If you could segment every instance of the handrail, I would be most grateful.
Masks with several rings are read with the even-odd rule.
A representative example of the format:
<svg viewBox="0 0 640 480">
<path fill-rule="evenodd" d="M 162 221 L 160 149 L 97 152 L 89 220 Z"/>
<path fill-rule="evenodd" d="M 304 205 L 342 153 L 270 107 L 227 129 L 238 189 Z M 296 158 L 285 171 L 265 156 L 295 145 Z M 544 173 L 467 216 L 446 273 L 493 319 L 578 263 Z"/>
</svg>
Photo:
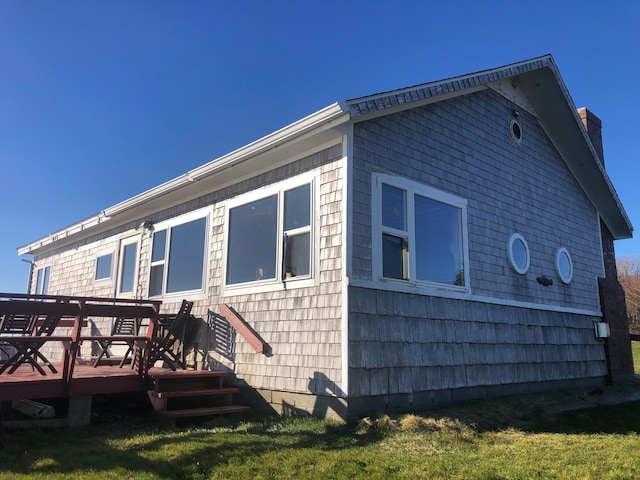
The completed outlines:
<svg viewBox="0 0 640 480">
<path fill-rule="evenodd" d="M 219 307 L 220 313 L 229 323 L 249 344 L 257 353 L 265 353 L 266 349 L 266 344 L 264 341 L 255 331 L 238 313 L 226 304 L 221 304 Z"/>
</svg>

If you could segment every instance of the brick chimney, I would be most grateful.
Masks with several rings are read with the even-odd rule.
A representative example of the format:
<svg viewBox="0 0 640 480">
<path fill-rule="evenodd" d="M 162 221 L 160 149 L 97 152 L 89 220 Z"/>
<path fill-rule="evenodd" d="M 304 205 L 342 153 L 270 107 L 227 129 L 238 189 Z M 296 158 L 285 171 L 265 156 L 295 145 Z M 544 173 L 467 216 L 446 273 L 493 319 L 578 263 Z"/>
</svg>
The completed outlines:
<svg viewBox="0 0 640 480">
<path fill-rule="evenodd" d="M 605 342 L 605 349 L 609 372 L 608 379 L 610 383 L 619 383 L 634 379 L 634 369 L 629 332 L 629 328 L 624 291 L 618 280 L 613 236 L 605 224 L 600 220 L 601 230 L 605 276 L 598 279 L 601 305 L 603 320 L 609 324 L 610 335 Z M 603 166 L 605 165 L 602 137 L 602 123 L 600 119 L 586 108 L 579 108 L 577 111 L 599 158 Z"/>
</svg>

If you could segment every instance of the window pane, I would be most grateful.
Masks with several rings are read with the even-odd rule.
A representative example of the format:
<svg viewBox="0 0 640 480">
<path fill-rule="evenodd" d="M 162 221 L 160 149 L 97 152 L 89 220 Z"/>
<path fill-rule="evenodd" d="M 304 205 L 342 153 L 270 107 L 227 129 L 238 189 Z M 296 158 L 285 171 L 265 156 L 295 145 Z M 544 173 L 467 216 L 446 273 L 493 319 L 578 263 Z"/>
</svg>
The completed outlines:
<svg viewBox="0 0 640 480">
<path fill-rule="evenodd" d="M 159 264 L 161 265 L 152 266 L 150 272 L 149 296 L 158 296 L 162 295 L 163 281 L 164 268 L 164 264 Z"/>
<path fill-rule="evenodd" d="M 154 262 L 163 260 L 165 258 L 166 236 L 166 230 L 162 230 L 154 233 L 153 240 L 152 252 L 152 256 L 151 261 Z"/>
<path fill-rule="evenodd" d="M 310 225 L 310 185 L 309 184 L 284 192 L 284 230 L 286 231 Z"/>
<path fill-rule="evenodd" d="M 50 277 L 51 268 L 52 267 L 48 266 L 44 268 L 44 275 L 43 279 L 42 292 L 40 292 L 44 295 L 48 294 Z"/>
<path fill-rule="evenodd" d="M 119 293 L 132 293 L 134 290 L 134 282 L 136 258 L 137 246 L 136 242 L 125 246 L 123 250 L 122 268 L 120 289 Z"/>
<path fill-rule="evenodd" d="M 399 230 L 406 231 L 406 216 L 405 212 L 406 208 L 406 193 L 404 190 L 384 184 L 382 186 L 382 222 L 383 226 L 393 228 Z"/>
<path fill-rule="evenodd" d="M 388 278 L 407 279 L 407 243 L 405 239 L 400 237 L 383 234 L 383 276 Z"/>
<path fill-rule="evenodd" d="M 522 240 L 517 238 L 513 240 L 512 249 L 512 253 L 514 261 L 518 268 L 522 269 L 526 268 L 527 260 L 527 253 L 526 248 Z"/>
<path fill-rule="evenodd" d="M 36 284 L 36 294 L 42 294 L 42 290 L 43 274 L 43 269 L 38 269 L 37 271 Z"/>
<path fill-rule="evenodd" d="M 111 277 L 112 254 L 106 254 L 108 255 L 98 256 L 96 263 L 96 270 L 95 279 L 98 280 L 103 279 L 107 279 Z"/>
<path fill-rule="evenodd" d="M 204 254 L 206 227 L 206 219 L 202 218 L 197 220 L 174 227 L 171 230 L 167 277 L 167 293 L 201 289 L 203 284 Z"/>
<path fill-rule="evenodd" d="M 229 226 L 227 272 L 227 284 L 232 284 L 267 279 L 274 279 L 276 275 L 277 231 L 277 196 L 276 195 L 231 209 L 229 213 Z"/>
<path fill-rule="evenodd" d="M 286 251 L 285 272 L 286 278 L 288 278 L 310 274 L 310 234 L 308 233 L 286 237 L 287 246 Z"/>
<path fill-rule="evenodd" d="M 463 286 L 465 281 L 463 260 L 461 222 L 461 212 L 458 208 L 424 197 L 415 195 L 415 206 L 416 275 L 419 280 Z"/>
<path fill-rule="evenodd" d="M 560 274 L 563 279 L 569 278 L 571 271 L 571 265 L 567 254 L 563 252 L 558 256 L 558 267 Z"/>
</svg>

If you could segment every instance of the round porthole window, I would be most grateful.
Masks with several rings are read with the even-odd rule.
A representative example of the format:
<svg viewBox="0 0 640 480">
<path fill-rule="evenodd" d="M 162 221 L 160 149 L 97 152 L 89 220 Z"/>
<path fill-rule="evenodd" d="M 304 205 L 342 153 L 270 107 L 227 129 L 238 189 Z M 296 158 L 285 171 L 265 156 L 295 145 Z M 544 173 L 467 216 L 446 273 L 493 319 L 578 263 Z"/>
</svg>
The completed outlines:
<svg viewBox="0 0 640 480">
<path fill-rule="evenodd" d="M 521 143 L 522 137 L 522 130 L 520 125 L 517 121 L 517 120 L 514 119 L 510 121 L 510 134 L 513 141 L 517 144 Z"/>
<path fill-rule="evenodd" d="M 530 255 L 528 245 L 523 236 L 517 233 L 515 233 L 510 236 L 508 243 L 507 251 L 510 262 L 515 271 L 521 274 L 525 274 L 528 271 L 530 263 Z"/>
<path fill-rule="evenodd" d="M 571 256 L 566 248 L 562 247 L 557 250 L 556 256 L 556 269 L 559 276 L 563 283 L 567 284 L 571 282 L 573 274 L 573 268 Z"/>
</svg>

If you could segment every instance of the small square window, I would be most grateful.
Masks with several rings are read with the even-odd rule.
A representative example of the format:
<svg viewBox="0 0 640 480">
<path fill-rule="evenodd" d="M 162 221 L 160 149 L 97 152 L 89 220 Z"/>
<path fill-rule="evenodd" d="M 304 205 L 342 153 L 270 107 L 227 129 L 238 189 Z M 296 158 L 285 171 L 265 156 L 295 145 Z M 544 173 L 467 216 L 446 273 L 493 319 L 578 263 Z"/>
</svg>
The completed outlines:
<svg viewBox="0 0 640 480">
<path fill-rule="evenodd" d="M 95 280 L 103 280 L 111 278 L 112 268 L 112 264 L 113 256 L 111 252 L 109 254 L 98 256 L 96 260 L 96 265 Z"/>
</svg>

